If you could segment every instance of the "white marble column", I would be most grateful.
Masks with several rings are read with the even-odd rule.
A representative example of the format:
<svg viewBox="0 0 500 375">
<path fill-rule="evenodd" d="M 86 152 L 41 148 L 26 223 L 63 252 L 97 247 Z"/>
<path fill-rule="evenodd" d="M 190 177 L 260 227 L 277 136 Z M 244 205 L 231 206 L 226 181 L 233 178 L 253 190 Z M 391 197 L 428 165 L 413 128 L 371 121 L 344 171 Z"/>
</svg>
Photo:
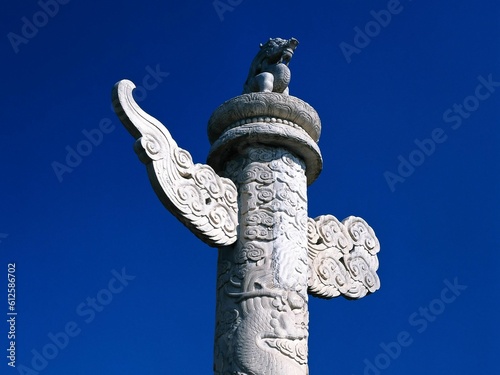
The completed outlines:
<svg viewBox="0 0 500 375">
<path fill-rule="evenodd" d="M 350 299 L 361 298 L 381 287 L 377 274 L 379 243 L 373 231 L 362 218 L 351 216 L 341 222 L 330 214 L 309 219 L 307 209 L 307 186 L 315 181 L 322 169 L 322 157 L 317 144 L 322 129 L 318 114 L 308 103 L 287 94 L 290 75 L 288 64 L 298 43 L 296 39 L 287 40 L 275 38 L 263 45 L 252 63 L 243 94 L 227 101 L 216 109 L 209 120 L 208 131 L 211 148 L 206 165 L 193 163 L 190 153 L 178 147 L 167 129 L 157 120 L 142 110 L 133 98 L 134 83 L 126 80 L 120 81 L 113 90 L 113 103 L 120 120 L 136 140 L 135 150 L 146 167 L 152 185 L 161 202 L 199 238 L 219 251 L 216 293 L 216 320 L 214 358 L 215 375 L 308 375 L 308 295 L 324 298 L 343 296 Z"/>
<path fill-rule="evenodd" d="M 217 375 L 237 374 L 307 375 L 308 371 L 307 361 L 308 345 L 308 246 L 307 183 L 315 178 L 321 169 L 321 156 L 314 140 L 306 129 L 315 137 L 319 137 L 320 125 L 319 118 L 314 110 L 300 99 L 273 93 L 250 93 L 231 99 L 216 110 L 209 122 L 209 137 L 214 142 L 208 162 L 225 177 L 230 178 L 236 185 L 238 192 L 238 240 L 234 245 L 220 248 L 218 265 L 214 370 Z"/>
<path fill-rule="evenodd" d="M 215 340 L 215 374 L 254 374 L 307 375 L 307 342 L 308 334 L 307 281 L 308 260 L 307 253 L 307 210 L 306 181 L 304 163 L 285 149 L 281 148 L 256 145 L 248 147 L 226 164 L 225 173 L 238 186 L 239 218 L 238 241 L 232 246 L 219 249 L 217 289 L 217 316 Z"/>
</svg>

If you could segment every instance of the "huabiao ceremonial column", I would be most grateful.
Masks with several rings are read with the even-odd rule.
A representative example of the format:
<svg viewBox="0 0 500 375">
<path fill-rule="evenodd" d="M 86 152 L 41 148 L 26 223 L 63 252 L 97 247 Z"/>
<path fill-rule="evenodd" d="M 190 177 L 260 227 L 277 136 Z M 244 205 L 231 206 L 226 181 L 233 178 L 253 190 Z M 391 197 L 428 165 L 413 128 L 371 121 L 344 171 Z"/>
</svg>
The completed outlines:
<svg viewBox="0 0 500 375">
<path fill-rule="evenodd" d="M 242 95 L 228 100 L 215 110 L 208 123 L 208 135 L 212 146 L 208 156 L 208 165 L 194 164 L 189 153 L 178 147 L 168 131 L 160 122 L 143 111 L 132 98 L 133 83 L 126 80 L 117 83 L 113 91 L 113 103 L 120 120 L 136 140 L 135 150 L 146 167 L 152 185 L 161 202 L 199 238 L 219 251 L 216 290 L 216 316 L 214 362 L 214 373 L 220 375 L 308 375 L 308 294 L 323 298 L 342 296 L 352 299 L 360 298 L 377 290 L 381 284 L 377 275 L 379 243 L 373 231 L 362 218 L 351 216 L 341 222 L 329 214 L 310 219 L 307 212 L 307 188 L 318 176 L 322 168 L 322 158 L 317 144 L 321 129 L 320 120 L 315 110 L 307 103 L 289 94 L 290 71 L 288 65 L 298 44 L 298 40 L 274 38 L 262 45 L 251 65 Z"/>
</svg>

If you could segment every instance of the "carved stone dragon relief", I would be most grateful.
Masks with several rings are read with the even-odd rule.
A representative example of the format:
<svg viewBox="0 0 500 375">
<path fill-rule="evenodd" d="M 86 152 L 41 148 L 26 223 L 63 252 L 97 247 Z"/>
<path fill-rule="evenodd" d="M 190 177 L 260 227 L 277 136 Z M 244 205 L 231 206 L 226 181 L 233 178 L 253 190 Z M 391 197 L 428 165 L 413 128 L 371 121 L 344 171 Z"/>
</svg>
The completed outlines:
<svg viewBox="0 0 500 375">
<path fill-rule="evenodd" d="M 238 241 L 233 247 L 222 249 L 218 267 L 218 295 L 215 352 L 215 374 L 304 374 L 307 368 L 308 313 L 307 304 L 307 280 L 308 268 L 307 245 L 307 207 L 305 167 L 303 162 L 285 149 L 262 146 L 253 146 L 243 150 L 241 155 L 226 164 L 225 174 L 238 185 L 240 201 Z"/>
<path fill-rule="evenodd" d="M 341 222 L 329 214 L 310 219 L 307 213 L 307 186 L 315 180 L 322 168 L 322 158 L 317 144 L 321 130 L 319 116 L 310 105 L 297 98 L 288 95 L 289 74 L 288 63 L 298 43 L 296 39 L 285 40 L 277 38 L 266 43 L 254 59 L 243 94 L 226 102 L 216 109 L 210 119 L 208 133 L 212 146 L 208 159 L 210 165 L 194 164 L 189 153 L 178 147 L 168 131 L 160 122 L 143 111 L 132 98 L 133 82 L 122 80 L 113 89 L 113 102 L 119 118 L 136 140 L 135 149 L 140 159 L 146 166 L 151 183 L 160 200 L 177 218 L 205 243 L 219 248 L 217 287 L 214 373 L 220 375 L 308 375 L 308 294 L 322 298 L 342 296 L 350 299 L 361 298 L 381 287 L 377 274 L 379 243 L 373 231 L 363 219 L 351 216 Z"/>
</svg>

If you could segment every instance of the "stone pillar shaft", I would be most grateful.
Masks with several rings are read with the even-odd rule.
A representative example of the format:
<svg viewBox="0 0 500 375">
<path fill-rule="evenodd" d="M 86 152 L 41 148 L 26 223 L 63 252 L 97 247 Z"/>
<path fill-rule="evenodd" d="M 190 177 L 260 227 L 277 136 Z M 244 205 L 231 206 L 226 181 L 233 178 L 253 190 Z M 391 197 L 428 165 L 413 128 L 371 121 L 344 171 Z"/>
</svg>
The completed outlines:
<svg viewBox="0 0 500 375">
<path fill-rule="evenodd" d="M 234 245 L 220 248 L 218 262 L 214 374 L 249 374 L 304 375 L 308 373 L 307 366 L 308 313 L 307 304 L 307 272 L 308 268 L 307 247 L 307 206 L 305 166 L 303 161 L 283 148 L 253 145 L 246 148 L 226 164 L 223 174 L 234 182 L 238 189 L 239 220 L 238 239 Z"/>
</svg>

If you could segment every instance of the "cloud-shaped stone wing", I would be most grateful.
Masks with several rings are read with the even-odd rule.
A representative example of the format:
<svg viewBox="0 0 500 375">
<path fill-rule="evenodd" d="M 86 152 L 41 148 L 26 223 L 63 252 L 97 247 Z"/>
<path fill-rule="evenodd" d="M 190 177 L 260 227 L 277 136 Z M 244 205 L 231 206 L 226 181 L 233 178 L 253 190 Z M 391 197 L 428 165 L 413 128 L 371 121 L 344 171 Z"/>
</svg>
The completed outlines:
<svg viewBox="0 0 500 375">
<path fill-rule="evenodd" d="M 314 219 L 308 218 L 308 245 L 309 267 L 308 292 L 314 296 L 322 298 L 332 298 L 341 295 L 347 298 L 362 298 L 368 293 L 374 293 L 380 286 L 380 281 L 376 272 L 378 268 L 378 261 L 377 254 L 380 249 L 379 242 L 370 226 L 362 218 L 351 216 L 341 222 L 331 215 L 323 215 Z"/>
<path fill-rule="evenodd" d="M 200 239 L 211 246 L 226 246 L 236 242 L 237 215 L 238 211 L 237 200 L 237 188 L 231 180 L 218 176 L 209 165 L 193 164 L 191 155 L 185 150 L 179 148 L 166 128 L 156 119 L 144 112 L 134 100 L 132 93 L 135 86 L 131 81 L 123 80 L 116 84 L 113 90 L 113 103 L 115 111 L 123 124 L 136 140 L 134 148 L 140 159 L 146 166 L 151 183 L 157 195 L 163 204 L 185 225 Z"/>
</svg>

